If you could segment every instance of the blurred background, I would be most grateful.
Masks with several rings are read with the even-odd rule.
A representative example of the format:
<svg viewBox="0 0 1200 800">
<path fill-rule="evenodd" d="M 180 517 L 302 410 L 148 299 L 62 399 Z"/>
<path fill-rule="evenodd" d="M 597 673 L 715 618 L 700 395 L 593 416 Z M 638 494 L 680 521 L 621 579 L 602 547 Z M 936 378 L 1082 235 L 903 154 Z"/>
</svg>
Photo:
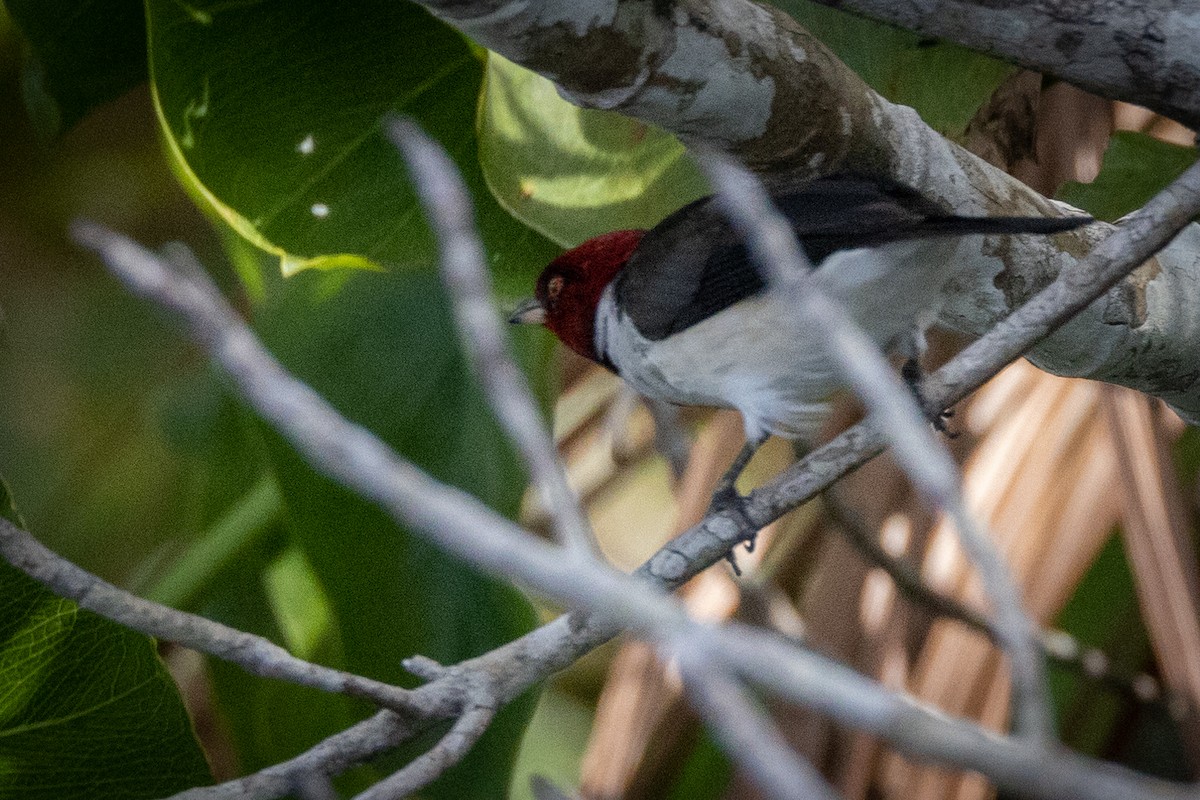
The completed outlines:
<svg viewBox="0 0 1200 800">
<path fill-rule="evenodd" d="M 397 161 L 356 143 L 357 171 L 319 180 L 287 172 L 310 126 L 321 149 L 343 115 L 318 110 L 353 84 L 324 67 L 384 35 L 433 42 L 443 98 L 383 89 L 382 108 L 414 113 L 450 147 L 474 189 L 502 304 L 528 292 L 534 275 L 559 247 L 635 219 L 651 222 L 704 190 L 674 141 L 626 120 L 588 116 L 563 105 L 544 81 L 479 51 L 408 5 L 374 34 L 352 8 L 331 21 L 313 7 L 291 15 L 268 2 L 243 13 L 278 13 L 268 35 L 241 19 L 211 29 L 231 42 L 234 28 L 265 37 L 263 52 L 325 36 L 324 50 L 272 72 L 248 54 L 237 65 L 251 105 L 264 103 L 254 73 L 285 102 L 303 96 L 307 118 L 257 134 L 280 111 L 219 131 L 217 109 L 240 110 L 211 62 L 189 72 L 191 49 L 229 55 L 201 39 L 180 42 L 166 3 L 148 2 L 149 35 L 125 3 L 123 59 L 142 68 L 70 102 L 56 67 L 88 52 L 56 50 L 74 29 L 65 23 L 47 35 L 30 4 L 11 2 L 0 8 L 0 469 L 31 531 L 64 556 L 137 593 L 268 635 L 302 656 L 411 685 L 398 660 L 417 651 L 448 662 L 487 650 L 557 613 L 442 556 L 313 474 L 241 406 L 176 328 L 131 297 L 65 234 L 75 216 L 97 219 L 153 247 L 182 241 L 200 258 L 285 363 L 424 467 L 540 530 L 545 521 L 457 352 L 424 233 Z M 995 534 L 1047 636 L 1060 734 L 1070 747 L 1170 778 L 1193 779 L 1200 754 L 1200 600 L 1195 553 L 1200 439 L 1157 403 L 1117 387 L 1050 377 L 1020 362 L 963 405 L 950 422 L 972 504 Z M 1002 730 L 1007 722 L 1007 671 L 987 637 L 970 623 L 981 593 L 952 537 L 885 456 L 766 530 L 756 553 L 739 555 L 741 578 L 719 565 L 682 590 L 697 616 L 751 621 L 798 638 L 928 702 Z M 797 2 L 783 4 L 881 92 L 917 107 L 929 122 L 1037 188 L 1110 220 L 1132 210 L 1194 160 L 1193 135 L 1176 124 L 956 49 Z M 687 710 L 676 674 L 641 644 L 617 641 L 593 653 L 507 713 L 470 761 L 428 792 L 433 797 L 529 797 L 532 774 L 588 798 L 755 797 Z M 648 410 L 610 375 L 532 334 L 513 339 L 552 420 L 561 451 L 609 559 L 630 570 L 703 513 L 713 485 L 741 444 L 741 422 L 730 412 Z M 265 681 L 162 644 L 214 776 L 222 780 L 285 759 L 367 713 L 363 705 Z M 991 794 L 980 778 L 919 765 L 800 709 L 770 704 L 791 739 L 848 797 L 975 798 Z M 793 454 L 774 441 L 752 462 L 743 490 L 785 468 Z M 330 233 L 313 210 L 328 201 L 334 220 L 361 195 L 371 209 Z M 963 342 L 949 332 L 936 338 L 936 359 L 948 358 Z M 370 780 L 369 768 L 338 784 L 348 792 Z M 363 184 L 367 167 L 396 176 Z M 855 420 L 848 404 L 829 431 Z M 154 89 L 145 84 L 147 34 Z"/>
</svg>

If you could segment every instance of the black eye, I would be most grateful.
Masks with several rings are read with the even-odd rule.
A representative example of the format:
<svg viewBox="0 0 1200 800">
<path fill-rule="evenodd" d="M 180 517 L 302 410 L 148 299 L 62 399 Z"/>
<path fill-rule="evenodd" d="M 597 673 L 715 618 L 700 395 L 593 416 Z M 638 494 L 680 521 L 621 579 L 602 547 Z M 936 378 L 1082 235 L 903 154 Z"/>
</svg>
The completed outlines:
<svg viewBox="0 0 1200 800">
<path fill-rule="evenodd" d="M 564 278 L 560 275 L 555 275 L 549 279 L 546 290 L 547 300 L 547 305 L 553 307 L 556 303 L 562 290 L 564 282 Z"/>
</svg>

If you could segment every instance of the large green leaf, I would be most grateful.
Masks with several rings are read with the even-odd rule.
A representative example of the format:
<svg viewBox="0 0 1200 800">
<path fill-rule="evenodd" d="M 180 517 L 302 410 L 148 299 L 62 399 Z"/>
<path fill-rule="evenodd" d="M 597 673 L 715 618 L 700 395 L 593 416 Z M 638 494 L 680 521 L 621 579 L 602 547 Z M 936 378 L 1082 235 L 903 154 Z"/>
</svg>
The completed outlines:
<svg viewBox="0 0 1200 800">
<path fill-rule="evenodd" d="M 490 54 L 484 94 L 480 106 L 480 159 L 489 185 L 502 204 L 527 224 L 564 246 L 573 246 L 594 235 L 617 229 L 651 227 L 676 208 L 707 193 L 707 185 L 677 139 L 661 130 L 616 113 L 581 109 L 560 98 L 552 82 L 495 54 Z"/>
<path fill-rule="evenodd" d="M 930 126 L 951 137 L 961 134 L 978 109 L 1014 69 L 1011 65 L 953 44 L 924 38 L 917 34 L 824 6 L 809 0 L 769 0 L 775 5 L 786 11 L 822 41 L 875 90 L 892 101 L 913 107 Z"/>
<path fill-rule="evenodd" d="M 0 798 L 15 800 L 130 800 L 163 796 L 212 780 L 175 686 L 156 654 L 152 640 L 78 608 L 73 602 L 59 598 L 5 562 L 0 562 Z M 20 524 L 5 489 L 0 485 L 0 509 L 5 517 Z"/>
<path fill-rule="evenodd" d="M 336 666 L 344 665 L 336 626 L 331 623 L 328 599 L 294 546 L 289 546 L 289 534 L 280 527 L 269 536 L 253 541 L 236 560 L 227 563 L 214 579 L 209 601 L 202 606 L 204 615 L 243 630 L 250 631 L 286 645 L 297 656 Z M 216 699 L 236 751 L 240 769 L 245 773 L 262 769 L 293 756 L 350 725 L 367 713 L 364 703 L 282 681 L 262 680 L 231 664 L 215 660 L 209 663 Z M 348 794 L 363 790 L 372 781 L 369 775 L 359 774 L 340 779 L 339 788 Z M 286 620 L 294 612 L 311 614 L 303 633 L 297 637 Z"/>
<path fill-rule="evenodd" d="M 1059 192 L 1060 198 L 1087 211 L 1098 219 L 1111 221 L 1142 207 L 1150 198 L 1173 180 L 1195 161 L 1197 154 L 1195 149 L 1163 142 L 1143 133 L 1120 131 L 1113 135 L 1105 154 L 1100 172 L 1094 181 L 1088 184 L 1068 183 Z"/>
<path fill-rule="evenodd" d="M 259 332 L 284 363 L 356 422 L 365 425 L 436 478 L 466 489 L 504 514 L 514 515 L 526 481 L 457 348 L 452 320 L 437 277 L 429 272 L 305 271 L 269 294 L 259 316 Z M 483 652 L 528 630 L 535 620 L 528 602 L 510 586 L 488 579 L 401 528 L 377 508 L 313 472 L 283 441 L 269 434 L 268 443 L 287 510 L 288 525 L 328 597 L 338 627 L 345 668 L 388 681 L 412 683 L 400 665 L 403 658 L 420 652 L 448 664 Z M 502 715 L 465 763 L 430 790 L 430 797 L 495 797 L 503 794 L 531 703 L 526 701 Z"/>
<path fill-rule="evenodd" d="M 47 138 L 71 127 L 96 106 L 119 96 L 146 79 L 146 44 L 143 5 L 136 0 L 6 0 L 7 8 L 29 43 L 29 50 L 23 72 L 22 81 L 27 109 L 40 133 Z"/>
<path fill-rule="evenodd" d="M 289 368 L 421 466 L 513 515 L 525 482 L 461 358 L 439 284 L 430 271 L 401 268 L 432 264 L 433 247 L 405 170 L 380 130 L 387 113 L 407 113 L 447 146 L 476 197 L 478 220 L 498 286 L 507 295 L 527 292 L 537 271 L 557 249 L 502 210 L 486 190 L 478 164 L 473 120 L 483 65 L 460 37 L 411 3 L 380 0 L 298 5 L 286 2 L 180 4 L 148 0 L 152 81 L 170 156 L 184 183 L 203 206 L 237 234 L 230 247 L 254 299 L 258 329 Z M 418 652 L 449 662 L 480 653 L 527 630 L 534 622 L 530 606 L 515 589 L 483 577 L 402 530 L 376 508 L 314 474 L 286 444 L 268 432 L 266 439 L 285 510 L 283 524 L 296 550 L 261 576 L 256 568 L 241 576 L 239 596 L 260 598 L 252 609 L 211 592 L 214 614 L 274 637 L 307 642 L 315 658 L 388 681 L 413 681 L 399 666 L 403 658 Z M 246 769 L 287 756 L 370 709 L 338 698 L 321 702 L 322 711 L 299 715 L 286 708 L 306 703 L 290 688 L 253 686 L 231 670 L 217 670 L 217 689 Z M 531 704 L 527 699 L 503 714 L 465 763 L 428 791 L 432 797 L 490 797 L 502 794 Z M 332 646 L 286 609 L 306 569 L 323 596 Z M 279 259 L 287 281 L 264 273 L 259 283 L 246 243 Z M 303 267 L 375 267 L 386 269 L 312 271 Z M 283 710 L 286 730 L 263 727 Z M 546 338 L 534 339 L 544 358 Z"/>
<path fill-rule="evenodd" d="M 527 253 L 547 260 L 554 251 L 545 241 L 518 226 L 488 195 L 478 169 L 473 119 L 483 66 L 461 37 L 413 3 L 396 0 L 352 0 L 336 3 L 297 3 L 278 0 L 233 4 L 216 0 L 184 5 L 173 0 L 147 0 L 152 84 L 170 156 L 183 181 L 200 203 L 250 242 L 279 258 L 285 275 L 309 266 L 332 267 L 413 266 L 431 262 L 431 239 L 397 153 L 382 134 L 381 119 L 396 112 L 410 115 L 450 150 L 475 193 L 479 221 L 497 273 L 527 270 Z"/>
</svg>

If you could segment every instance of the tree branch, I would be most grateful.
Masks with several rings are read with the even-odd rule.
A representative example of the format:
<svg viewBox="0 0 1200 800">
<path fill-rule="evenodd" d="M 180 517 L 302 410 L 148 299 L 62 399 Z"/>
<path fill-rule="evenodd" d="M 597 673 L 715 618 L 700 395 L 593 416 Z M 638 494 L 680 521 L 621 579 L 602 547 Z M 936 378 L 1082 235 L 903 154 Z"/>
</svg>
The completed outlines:
<svg viewBox="0 0 1200 800">
<path fill-rule="evenodd" d="M 461 339 L 495 415 L 520 452 L 559 539 L 580 559 L 596 551 L 594 538 L 578 498 L 570 488 L 552 440 L 545 427 L 536 402 L 510 352 L 492 295 L 483 246 L 474 227 L 470 197 L 445 153 L 416 129 L 412 121 L 397 119 L 388 123 L 388 134 L 395 146 L 402 151 L 412 173 L 415 187 L 438 238 L 442 277 L 453 299 L 453 305 Z"/>
<path fill-rule="evenodd" d="M 192 788 L 176 794 L 165 800 L 263 800 L 286 797 L 295 790 L 296 783 L 314 775 L 337 775 L 383 754 L 425 730 L 427 725 L 413 727 L 392 711 L 380 711 L 368 719 L 329 737 L 293 759 L 268 767 L 244 777 L 212 786 Z"/>
<path fill-rule="evenodd" d="M 785 308 L 793 309 L 792 323 L 802 338 L 823 343 L 834 365 L 865 405 L 875 428 L 883 433 L 897 461 L 917 489 L 950 516 L 962 545 L 980 576 L 995 613 L 994 627 L 1012 663 L 1014 695 L 1014 726 L 1017 732 L 1039 740 L 1053 737 L 1053 721 L 1047 680 L 1034 625 L 1023 609 L 1019 591 L 985 530 L 967 509 L 956 464 L 942 442 L 937 439 L 913 395 L 890 366 L 885 357 L 845 308 L 836 303 L 821 286 L 820 274 L 814 274 L 787 219 L 772 204 L 766 191 L 751 174 L 727 159 L 708 154 L 699 161 L 717 190 L 721 208 L 745 240 L 752 257 L 769 279 L 771 290 Z"/>
<path fill-rule="evenodd" d="M 476 674 L 468 677 L 470 684 L 464 706 L 448 732 L 430 749 L 414 759 L 401 769 L 356 796 L 354 800 L 400 800 L 415 794 L 438 778 L 447 770 L 459 763 L 484 734 L 500 708 L 485 674 Z"/>
<path fill-rule="evenodd" d="M 788 744 L 773 721 L 757 708 L 740 683 L 723 670 L 713 669 L 694 642 L 680 641 L 665 651 L 665 656 L 677 661 L 689 698 L 706 725 L 768 797 L 785 800 L 801 797 L 813 800 L 837 800 L 838 795 L 817 770 Z"/>
<path fill-rule="evenodd" d="M 1200 8 L 1171 0 L 1142 0 L 1136 3 L 1107 0 L 1083 4 L 1069 1 L 980 3 L 969 0 L 930 0 L 918 3 L 898 3 L 887 0 L 815 0 L 821 4 L 853 12 L 921 33 L 955 42 L 1042 73 L 1050 74 L 1104 97 L 1142 105 L 1192 128 L 1200 127 L 1200 51 L 1196 47 L 1195 31 L 1200 27 Z"/>
<path fill-rule="evenodd" d="M 112 585 L 52 552 L 26 532 L 0 516 L 0 556 L 57 595 L 73 600 L 82 607 L 116 623 L 156 638 L 177 643 L 233 663 L 258 676 L 284 680 L 324 691 L 365 698 L 381 706 L 410 715 L 421 716 L 424 712 L 415 705 L 408 690 L 299 659 L 265 638 L 237 630 L 207 619 L 145 600 Z"/>
</svg>

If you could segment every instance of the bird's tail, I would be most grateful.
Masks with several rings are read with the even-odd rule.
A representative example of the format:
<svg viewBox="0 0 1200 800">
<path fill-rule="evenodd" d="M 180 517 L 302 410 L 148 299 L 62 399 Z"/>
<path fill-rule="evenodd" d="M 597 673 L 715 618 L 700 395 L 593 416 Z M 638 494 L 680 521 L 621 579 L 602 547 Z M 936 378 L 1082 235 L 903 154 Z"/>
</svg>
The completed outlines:
<svg viewBox="0 0 1200 800">
<path fill-rule="evenodd" d="M 921 225 L 922 232 L 928 234 L 964 235 L 977 234 L 1052 234 L 1074 229 L 1096 221 L 1090 216 L 1078 215 L 1065 217 L 979 217 L 951 216 L 927 218 Z"/>
</svg>

